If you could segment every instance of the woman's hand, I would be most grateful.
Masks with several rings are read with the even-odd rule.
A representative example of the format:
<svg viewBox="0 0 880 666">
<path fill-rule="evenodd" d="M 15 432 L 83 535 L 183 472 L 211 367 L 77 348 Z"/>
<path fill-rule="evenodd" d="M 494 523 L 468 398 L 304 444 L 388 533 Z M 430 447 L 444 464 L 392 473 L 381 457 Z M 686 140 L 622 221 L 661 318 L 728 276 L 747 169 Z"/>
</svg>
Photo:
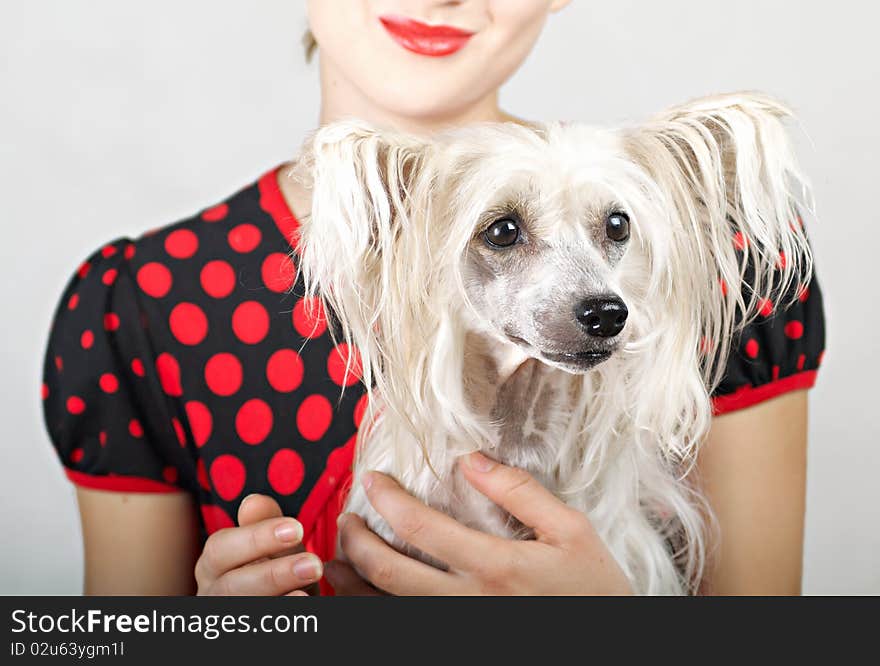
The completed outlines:
<svg viewBox="0 0 880 666">
<path fill-rule="evenodd" d="M 302 527 L 297 520 L 284 516 L 277 502 L 267 496 L 254 494 L 246 497 L 239 507 L 238 516 L 239 527 L 220 529 L 207 539 L 202 553 L 195 565 L 195 576 L 199 595 L 224 595 L 304 596 L 308 593 L 303 589 L 317 582 L 322 574 L 322 564 L 319 558 L 310 553 L 302 552 Z"/>
<path fill-rule="evenodd" d="M 370 502 L 402 540 L 448 564 L 450 571 L 442 571 L 399 553 L 368 529 L 361 518 L 352 514 L 342 514 L 339 524 L 340 546 L 353 567 L 337 562 L 327 569 L 327 578 L 339 594 L 366 594 L 374 591 L 366 583 L 393 594 L 511 595 L 620 595 L 633 593 L 623 572 L 584 514 L 562 503 L 525 471 L 499 464 L 477 453 L 460 462 L 465 477 L 478 490 L 536 532 L 536 540 L 527 541 L 503 539 L 470 529 L 412 497 L 388 476 L 375 472 L 363 476 L 363 482 Z M 368 580 L 361 581 L 355 569 Z"/>
</svg>

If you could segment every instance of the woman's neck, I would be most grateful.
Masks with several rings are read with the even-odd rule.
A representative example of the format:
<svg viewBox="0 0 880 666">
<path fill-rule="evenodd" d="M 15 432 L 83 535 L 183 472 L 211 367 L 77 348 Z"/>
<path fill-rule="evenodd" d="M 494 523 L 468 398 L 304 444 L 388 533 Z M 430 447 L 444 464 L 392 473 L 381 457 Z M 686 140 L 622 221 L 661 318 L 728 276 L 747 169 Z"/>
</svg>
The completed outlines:
<svg viewBox="0 0 880 666">
<path fill-rule="evenodd" d="M 397 114 L 374 103 L 346 78 L 333 62 L 326 58 L 320 58 L 320 69 L 321 105 L 319 123 L 323 125 L 341 119 L 354 117 L 372 123 L 379 127 L 392 128 L 417 134 L 430 134 L 440 129 L 458 126 L 476 122 L 524 122 L 519 119 L 501 110 L 498 104 L 498 94 L 497 90 L 471 104 L 443 114 L 413 117 Z"/>
</svg>

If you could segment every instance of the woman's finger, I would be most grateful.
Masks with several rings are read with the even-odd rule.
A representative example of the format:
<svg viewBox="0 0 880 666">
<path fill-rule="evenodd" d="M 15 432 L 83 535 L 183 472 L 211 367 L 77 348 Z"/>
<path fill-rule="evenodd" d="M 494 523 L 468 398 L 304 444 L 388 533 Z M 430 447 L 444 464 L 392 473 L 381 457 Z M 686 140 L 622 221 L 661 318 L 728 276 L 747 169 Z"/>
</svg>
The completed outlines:
<svg viewBox="0 0 880 666">
<path fill-rule="evenodd" d="M 238 508 L 238 526 L 248 526 L 272 518 L 278 518 L 284 515 L 279 503 L 270 496 L 254 493 L 244 498 Z M 305 547 L 298 541 L 294 546 L 274 552 L 267 557 L 276 558 L 305 551 Z"/>
<path fill-rule="evenodd" d="M 206 542 L 203 552 L 196 565 L 196 579 L 215 579 L 232 570 L 265 558 L 271 557 L 300 544 L 303 534 L 302 526 L 296 519 L 286 517 L 268 519 L 245 527 L 226 528 L 212 534 Z"/>
<path fill-rule="evenodd" d="M 458 570 L 472 570 L 484 563 L 486 555 L 497 542 L 497 538 L 469 528 L 447 515 L 426 505 L 403 489 L 393 478 L 378 472 L 370 472 L 362 477 L 367 496 L 372 506 L 388 523 L 398 538 Z"/>
<path fill-rule="evenodd" d="M 217 595 L 238 595 L 281 596 L 308 586 L 320 579 L 322 572 L 322 563 L 318 557 L 310 553 L 302 553 L 281 558 L 271 559 L 237 568 L 222 575 L 211 588 L 210 593 Z"/>
<path fill-rule="evenodd" d="M 345 556 L 352 564 L 368 581 L 381 590 L 391 594 L 432 595 L 449 588 L 453 575 L 435 568 L 402 554 L 391 547 L 377 535 L 368 529 L 362 518 L 353 514 L 344 514 L 340 516 L 339 527 L 340 547 Z"/>
<path fill-rule="evenodd" d="M 348 563 L 336 559 L 325 563 L 324 568 L 324 577 L 329 582 L 337 596 L 381 596 L 380 592 L 364 580 Z"/>
<path fill-rule="evenodd" d="M 463 473 L 472 486 L 533 530 L 540 539 L 551 542 L 561 541 L 575 529 L 581 529 L 590 523 L 584 519 L 583 514 L 568 506 L 540 484 L 536 479 L 522 469 L 507 466 L 492 460 L 479 453 L 473 453 L 458 461 Z"/>
<path fill-rule="evenodd" d="M 269 519 L 282 517 L 283 513 L 281 508 L 277 501 L 266 495 L 254 493 L 244 498 L 240 504 L 237 512 L 238 526 L 244 526 L 251 525 Z"/>
</svg>

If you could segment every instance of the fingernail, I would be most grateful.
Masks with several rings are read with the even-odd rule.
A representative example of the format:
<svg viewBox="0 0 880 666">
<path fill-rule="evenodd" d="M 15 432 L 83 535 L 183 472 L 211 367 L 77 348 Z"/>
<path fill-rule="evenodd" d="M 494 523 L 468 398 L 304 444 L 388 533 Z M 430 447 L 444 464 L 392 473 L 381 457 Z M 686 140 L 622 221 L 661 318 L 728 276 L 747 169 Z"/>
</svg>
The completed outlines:
<svg viewBox="0 0 880 666">
<path fill-rule="evenodd" d="M 490 471 L 494 468 L 496 463 L 492 460 L 484 456 L 478 452 L 472 452 L 468 458 L 468 463 L 470 467 L 476 471 L 484 473 Z"/>
<path fill-rule="evenodd" d="M 337 527 L 341 527 L 344 522 L 347 518 L 348 513 L 341 513 L 337 518 Z"/>
<path fill-rule="evenodd" d="M 297 560 L 293 566 L 294 573 L 302 580 L 312 580 L 320 577 L 322 568 L 322 564 L 318 558 L 314 556 L 309 556 Z"/>
<path fill-rule="evenodd" d="M 374 476 L 371 472 L 367 472 L 362 474 L 361 478 L 361 482 L 365 490 L 369 490 L 373 482 Z"/>
<path fill-rule="evenodd" d="M 302 526 L 296 521 L 288 521 L 275 528 L 274 533 L 275 537 L 279 540 L 286 543 L 296 543 L 300 541 L 302 537 Z"/>
</svg>

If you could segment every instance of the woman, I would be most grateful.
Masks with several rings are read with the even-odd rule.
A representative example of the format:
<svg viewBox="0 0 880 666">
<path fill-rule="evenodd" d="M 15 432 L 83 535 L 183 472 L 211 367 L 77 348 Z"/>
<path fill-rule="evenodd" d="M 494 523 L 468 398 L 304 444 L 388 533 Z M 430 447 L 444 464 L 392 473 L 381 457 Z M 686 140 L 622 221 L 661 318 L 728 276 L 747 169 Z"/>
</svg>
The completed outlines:
<svg viewBox="0 0 880 666">
<path fill-rule="evenodd" d="M 48 431 L 78 495 L 85 543 L 86 593 L 301 595 L 324 575 L 339 593 L 368 593 L 376 587 L 395 593 L 628 593 L 628 583 L 585 517 L 574 514 L 524 473 L 473 454 L 465 464 L 465 476 L 480 491 L 550 539 L 537 542 L 487 540 L 406 495 L 388 476 L 369 475 L 369 498 L 400 535 L 427 552 L 443 551 L 452 570 L 440 573 L 391 550 L 354 516 L 342 516 L 338 529 L 344 552 L 368 580 L 331 558 L 359 418 L 365 407 L 356 377 L 344 374 L 346 351 L 333 348 L 322 316 L 310 316 L 287 256 L 290 235 L 309 208 L 309 194 L 287 177 L 288 165 L 280 165 L 226 200 L 192 217 L 132 240 L 121 238 L 99 249 L 78 268 L 59 303 L 47 349 L 43 397 Z M 722 539 L 700 589 L 716 593 L 799 593 L 803 536 L 807 390 L 814 382 L 824 346 L 822 297 L 815 279 L 792 308 L 780 313 L 770 307 L 745 332 L 713 397 L 717 415 L 697 464 L 704 491 L 718 519 Z M 498 89 L 526 59 L 549 14 L 563 8 L 567 0 L 478 0 L 459 2 L 420 0 L 323 0 L 309 3 L 310 30 L 320 51 L 321 123 L 352 116 L 418 133 L 475 121 L 515 121 L 498 106 Z"/>
</svg>

